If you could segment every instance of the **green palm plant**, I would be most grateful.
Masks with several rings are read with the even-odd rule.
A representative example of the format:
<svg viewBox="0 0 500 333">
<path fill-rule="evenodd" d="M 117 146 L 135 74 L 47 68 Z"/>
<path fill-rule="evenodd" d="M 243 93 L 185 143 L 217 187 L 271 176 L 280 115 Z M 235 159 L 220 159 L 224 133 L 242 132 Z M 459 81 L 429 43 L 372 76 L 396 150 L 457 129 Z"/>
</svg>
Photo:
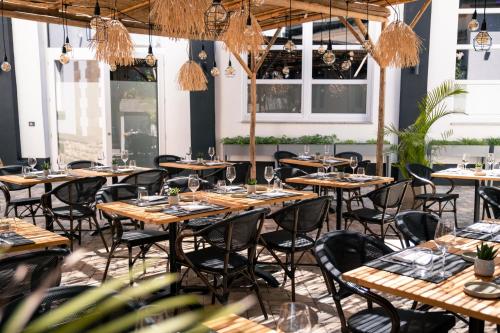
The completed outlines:
<svg viewBox="0 0 500 333">
<path fill-rule="evenodd" d="M 398 144 L 392 146 L 390 150 L 397 154 L 398 158 L 396 165 L 400 170 L 405 178 L 407 175 L 405 167 L 407 163 L 416 163 L 428 166 L 430 163 L 427 158 L 426 150 L 427 148 L 428 134 L 431 127 L 439 120 L 449 115 L 463 113 L 459 111 L 449 110 L 445 102 L 447 98 L 467 93 L 466 90 L 450 81 L 445 81 L 440 85 L 427 93 L 418 103 L 419 115 L 413 124 L 403 129 L 398 129 L 394 124 L 385 127 L 385 135 L 392 134 L 398 136 Z M 452 130 L 448 130 L 440 134 L 444 140 L 452 135 Z"/>
</svg>

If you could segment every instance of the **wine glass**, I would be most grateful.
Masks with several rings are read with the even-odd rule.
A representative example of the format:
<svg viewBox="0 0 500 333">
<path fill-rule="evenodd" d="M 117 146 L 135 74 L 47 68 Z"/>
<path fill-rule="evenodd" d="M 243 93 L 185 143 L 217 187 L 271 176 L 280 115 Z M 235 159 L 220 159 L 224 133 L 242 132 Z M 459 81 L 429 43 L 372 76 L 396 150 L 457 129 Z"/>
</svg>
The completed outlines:
<svg viewBox="0 0 500 333">
<path fill-rule="evenodd" d="M 27 162 L 30 167 L 33 170 L 31 171 L 35 171 L 35 169 L 34 169 L 37 163 L 37 159 L 34 157 L 29 157 Z"/>
<path fill-rule="evenodd" d="M 208 150 L 208 155 L 210 156 L 211 160 L 212 162 L 213 160 L 213 158 L 215 154 L 215 148 L 213 147 L 209 147 Z"/>
<path fill-rule="evenodd" d="M 307 145 L 304 145 L 304 156 L 307 157 L 308 157 L 310 152 L 310 148 L 309 145 L 305 144 Z"/>
<path fill-rule="evenodd" d="M 234 166 L 228 166 L 226 170 L 226 177 L 229 182 L 231 187 L 233 182 L 236 178 L 236 171 Z"/>
<path fill-rule="evenodd" d="M 330 146 L 328 145 L 324 145 L 324 157 L 325 159 L 329 156 L 330 152 Z"/>
<path fill-rule="evenodd" d="M 124 164 L 125 165 L 126 165 L 129 158 L 129 154 L 128 150 L 122 150 L 121 153 L 121 158 Z"/>
<path fill-rule="evenodd" d="M 350 159 L 350 166 L 352 170 L 352 174 L 354 175 L 354 171 L 358 165 L 358 161 L 356 156 L 351 156 Z"/>
<path fill-rule="evenodd" d="M 317 174 L 319 178 L 323 178 L 325 176 L 326 172 L 326 167 L 319 167 L 317 170 Z"/>
<path fill-rule="evenodd" d="M 280 310 L 280 315 L 277 324 L 276 331 L 279 333 L 308 333 L 312 331 L 312 327 L 309 309 L 306 304 L 295 302 L 288 302 L 281 305 Z"/>
<path fill-rule="evenodd" d="M 488 166 L 487 170 L 493 170 L 493 166 L 495 162 L 495 158 L 493 153 L 488 153 L 486 157 L 486 162 Z"/>
<path fill-rule="evenodd" d="M 200 185 L 199 179 L 198 179 L 197 175 L 195 176 L 189 176 L 188 182 L 188 186 L 189 188 L 193 193 L 193 203 L 195 203 L 195 194 L 198 189 Z"/>
<path fill-rule="evenodd" d="M 469 157 L 468 154 L 464 153 L 462 156 L 462 161 L 464 165 L 464 170 L 467 170 L 467 165 L 469 161 Z"/>
<path fill-rule="evenodd" d="M 190 147 L 188 147 L 188 150 L 186 154 L 186 159 L 187 161 L 191 161 L 192 159 L 192 148 Z"/>
<path fill-rule="evenodd" d="M 450 272 L 446 271 L 445 263 L 448 246 L 453 244 L 456 236 L 455 227 L 454 223 L 450 220 L 441 219 L 438 223 L 435 231 L 434 240 L 438 248 L 441 252 L 442 256 L 442 268 L 440 274 L 441 277 L 446 278 L 452 275 Z"/>
<path fill-rule="evenodd" d="M 268 188 L 270 188 L 270 182 L 273 180 L 274 176 L 274 170 L 272 166 L 266 166 L 264 172 L 264 177 L 268 183 Z"/>
<path fill-rule="evenodd" d="M 60 171 L 64 170 L 65 163 L 64 161 L 64 157 L 62 155 L 58 155 L 57 157 L 57 161 L 56 162 L 58 166 L 58 170 Z"/>
<path fill-rule="evenodd" d="M 97 159 L 98 165 L 103 165 L 104 163 L 105 155 L 104 157 L 104 152 L 99 152 L 97 155 Z"/>
</svg>

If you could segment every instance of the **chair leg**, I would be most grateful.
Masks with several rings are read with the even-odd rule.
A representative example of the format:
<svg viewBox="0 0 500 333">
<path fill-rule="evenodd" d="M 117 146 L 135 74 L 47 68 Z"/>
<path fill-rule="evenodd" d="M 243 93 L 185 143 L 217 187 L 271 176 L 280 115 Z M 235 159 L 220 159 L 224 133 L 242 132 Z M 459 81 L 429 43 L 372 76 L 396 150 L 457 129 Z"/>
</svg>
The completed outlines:
<svg viewBox="0 0 500 333">
<path fill-rule="evenodd" d="M 457 214 L 456 199 L 454 199 L 453 205 L 453 209 L 454 217 L 455 227 L 458 228 Z"/>
<path fill-rule="evenodd" d="M 107 261 L 105 269 L 103 275 L 102 282 L 105 282 L 110 264 L 111 260 L 113 256 L 114 252 L 116 249 L 118 245 L 118 244 L 113 243 L 111 247 L 110 252 L 109 252 Z"/>
<path fill-rule="evenodd" d="M 129 278 L 129 282 L 132 287 L 133 284 L 133 272 L 132 270 L 133 266 L 132 251 L 132 247 L 128 246 L 128 260 Z"/>
<path fill-rule="evenodd" d="M 74 242 L 74 234 L 73 221 L 74 220 L 70 219 L 70 248 L 71 252 L 73 252 Z"/>
<path fill-rule="evenodd" d="M 214 305 L 215 303 L 216 295 L 215 291 L 217 288 L 217 278 L 215 274 L 213 277 L 213 287 L 214 291 L 212 293 L 211 304 Z"/>
<path fill-rule="evenodd" d="M 146 248 L 141 246 L 142 257 L 143 269 L 143 274 L 146 274 L 146 261 L 145 263 L 146 256 L 145 256 L 147 251 Z"/>
<path fill-rule="evenodd" d="M 250 275 L 253 281 L 252 281 L 254 285 L 254 290 L 256 294 L 257 298 L 259 302 L 260 307 L 265 319 L 267 320 L 268 319 L 268 315 L 264 305 L 260 291 L 253 269 L 253 267 L 250 267 L 249 269 Z"/>
<path fill-rule="evenodd" d="M 82 220 L 78 220 L 77 222 L 78 222 L 77 226 L 79 234 L 78 242 L 81 247 L 82 235 Z"/>
<path fill-rule="evenodd" d="M 290 277 L 292 285 L 292 302 L 295 302 L 296 295 L 295 294 L 295 271 L 294 252 L 292 252 L 290 258 L 291 256 L 291 263 L 290 261 L 291 266 L 290 273 Z"/>
<path fill-rule="evenodd" d="M 99 234 L 101 239 L 102 239 L 103 244 L 106 250 L 106 252 L 109 252 L 109 250 L 105 239 L 101 229 L 98 222 L 96 218 L 96 216 L 92 216 L 92 220 L 93 220 L 96 226 L 96 229 Z"/>
</svg>

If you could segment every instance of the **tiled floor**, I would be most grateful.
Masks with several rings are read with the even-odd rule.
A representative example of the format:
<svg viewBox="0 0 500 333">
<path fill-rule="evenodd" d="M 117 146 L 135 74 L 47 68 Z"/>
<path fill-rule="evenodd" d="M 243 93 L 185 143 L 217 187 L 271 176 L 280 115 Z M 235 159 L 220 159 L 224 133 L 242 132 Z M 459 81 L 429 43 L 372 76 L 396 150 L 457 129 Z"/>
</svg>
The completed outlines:
<svg viewBox="0 0 500 333">
<path fill-rule="evenodd" d="M 297 300 L 309 305 L 317 318 L 317 324 L 314 329 L 315 332 L 340 332 L 340 324 L 332 297 L 328 294 L 321 274 L 317 268 L 304 267 L 297 270 L 296 290 Z M 84 249 L 84 256 L 72 270 L 64 272 L 62 284 L 66 285 L 77 284 L 87 284 L 96 285 L 101 282 L 107 256 L 100 238 L 87 233 L 84 237 L 81 249 Z M 270 288 L 264 282 L 260 283 L 262 294 L 269 317 L 268 321 L 264 319 L 257 304 L 243 315 L 270 327 L 274 328 L 279 315 L 279 308 L 282 303 L 290 300 L 290 280 L 285 285 L 277 288 Z M 457 191 L 460 195 L 458 207 L 459 211 L 459 224 L 463 225 L 472 222 L 472 209 L 473 187 L 457 187 Z M 360 297 L 350 297 L 343 302 L 346 316 L 365 308 L 366 304 Z M 127 274 L 127 259 L 113 259 L 108 276 L 112 277 L 123 276 Z M 147 260 L 148 270 L 147 276 L 152 276 L 165 272 L 166 261 L 158 259 Z M 399 299 L 388 295 L 383 296 L 390 298 L 397 307 L 410 307 L 411 301 Z M 230 296 L 230 300 L 237 300 L 252 292 L 236 289 Z M 466 325 L 458 321 L 454 332 L 466 332 Z M 267 220 L 265 228 L 269 230 L 274 228 L 273 222 Z M 277 270 L 274 275 L 281 283 L 283 274 Z M 264 260 L 271 260 L 270 256 L 264 253 L 259 259 Z M 203 302 L 210 302 L 210 296 L 200 296 Z M 187 282 L 190 284 L 198 282 L 190 275 Z M 330 226 L 334 225 L 334 216 L 330 216 Z M 161 255 L 159 251 L 153 250 L 151 255 Z M 488 325 L 487 331 L 494 331 L 493 325 Z M 105 235 L 109 243 L 110 233 L 106 230 Z M 43 219 L 39 219 L 39 225 L 44 225 Z M 126 255 L 126 251 L 122 250 L 120 254 Z M 34 191 L 40 194 L 41 188 Z M 391 243 L 398 244 L 394 239 Z M 451 219 L 451 213 L 446 217 Z"/>
</svg>

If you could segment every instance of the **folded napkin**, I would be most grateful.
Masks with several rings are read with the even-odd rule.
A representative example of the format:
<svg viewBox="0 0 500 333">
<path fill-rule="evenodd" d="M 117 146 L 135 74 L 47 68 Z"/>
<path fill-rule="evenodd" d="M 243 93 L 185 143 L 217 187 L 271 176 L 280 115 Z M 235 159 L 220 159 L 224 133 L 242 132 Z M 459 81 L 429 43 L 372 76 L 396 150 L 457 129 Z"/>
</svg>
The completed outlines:
<svg viewBox="0 0 500 333">
<path fill-rule="evenodd" d="M 324 161 L 327 163 L 333 164 L 335 163 L 339 163 L 343 161 L 332 159 L 328 159 Z"/>
<path fill-rule="evenodd" d="M 153 196 L 146 196 L 142 197 L 142 200 L 150 202 L 163 200 L 167 200 L 167 197 L 165 196 L 155 195 L 151 195 Z"/>
<path fill-rule="evenodd" d="M 373 179 L 373 177 L 367 176 L 354 176 L 350 178 L 353 179 L 351 180 L 358 182 L 364 182 L 369 181 Z"/>
<path fill-rule="evenodd" d="M 260 195 L 272 198 L 275 197 L 279 197 L 284 196 L 289 194 L 285 192 L 267 192 L 260 194 Z"/>
<path fill-rule="evenodd" d="M 131 172 L 135 170 L 131 168 L 130 168 L 121 168 L 116 171 L 118 172 Z"/>
<path fill-rule="evenodd" d="M 191 212 L 197 211 L 210 209 L 213 208 L 212 206 L 200 204 L 191 204 L 187 205 L 180 206 L 185 210 Z"/>
<path fill-rule="evenodd" d="M 296 159 L 301 160 L 311 160 L 314 158 L 311 156 L 299 155 L 301 156 L 296 157 Z"/>
<path fill-rule="evenodd" d="M 46 178 L 61 178 L 68 177 L 68 174 L 51 174 Z"/>
<path fill-rule="evenodd" d="M 225 163 L 221 162 L 217 162 L 215 161 L 213 162 L 206 162 L 205 164 L 208 166 L 215 166 L 222 165 Z"/>
<path fill-rule="evenodd" d="M 500 232 L 500 224 L 496 224 L 480 222 L 479 223 L 475 223 L 467 227 L 466 226 L 466 230 L 475 232 L 486 233 L 496 233 Z"/>
<path fill-rule="evenodd" d="M 424 260 L 428 258 L 430 256 L 432 256 L 434 261 L 438 260 L 440 257 L 437 255 L 424 252 L 420 251 L 417 249 L 409 249 L 397 253 L 392 255 L 391 259 L 402 262 L 412 264 L 416 259 L 420 260 Z"/>
</svg>

